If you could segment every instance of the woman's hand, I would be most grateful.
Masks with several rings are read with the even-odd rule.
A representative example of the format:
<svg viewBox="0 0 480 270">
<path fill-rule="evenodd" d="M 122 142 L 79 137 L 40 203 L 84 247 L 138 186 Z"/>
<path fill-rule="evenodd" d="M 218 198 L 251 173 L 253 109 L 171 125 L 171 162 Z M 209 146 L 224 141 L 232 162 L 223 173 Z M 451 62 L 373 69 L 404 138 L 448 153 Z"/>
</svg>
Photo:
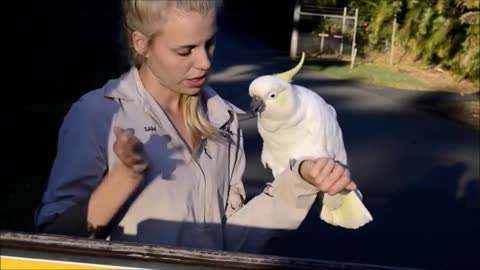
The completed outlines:
<svg viewBox="0 0 480 270">
<path fill-rule="evenodd" d="M 334 195 L 345 189 L 350 190 L 358 189 L 356 185 L 350 178 L 350 173 L 348 169 L 346 169 L 340 164 L 331 159 L 323 158 L 313 160 L 304 160 L 300 165 L 299 172 L 303 179 L 313 185 L 320 189 L 320 191 L 332 195 Z"/>
<path fill-rule="evenodd" d="M 113 150 L 120 160 L 125 167 L 138 176 L 142 176 L 148 166 L 147 162 L 144 155 L 143 143 L 134 135 L 134 130 L 130 128 L 125 129 L 117 127 L 114 127 L 114 132 L 116 139 L 113 146 Z"/>
<path fill-rule="evenodd" d="M 116 139 L 113 145 L 113 150 L 120 160 L 109 172 L 94 191 L 90 197 L 88 205 L 87 217 L 88 223 L 92 230 L 91 237 L 94 237 L 98 230 L 102 231 L 104 229 L 98 229 L 106 226 L 132 193 L 138 186 L 144 178 L 144 173 L 147 167 L 147 163 L 144 155 L 143 144 L 134 134 L 134 130 L 115 127 L 113 131 Z"/>
</svg>

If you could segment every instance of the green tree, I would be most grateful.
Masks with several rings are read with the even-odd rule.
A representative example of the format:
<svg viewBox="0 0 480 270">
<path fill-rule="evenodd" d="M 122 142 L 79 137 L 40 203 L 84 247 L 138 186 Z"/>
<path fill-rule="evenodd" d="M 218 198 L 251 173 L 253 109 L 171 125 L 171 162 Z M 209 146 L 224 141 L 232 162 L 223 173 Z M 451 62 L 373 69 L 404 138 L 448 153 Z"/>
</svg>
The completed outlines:
<svg viewBox="0 0 480 270">
<path fill-rule="evenodd" d="M 452 60 L 452 69 L 463 78 L 469 78 L 480 84 L 480 11 L 471 11 L 463 14 L 460 18 L 462 25 L 467 25 L 466 36 L 463 42 L 460 50 L 458 50 Z"/>
<path fill-rule="evenodd" d="M 382 40 L 387 40 L 391 34 L 393 16 L 399 17 L 399 32 L 398 39 L 403 46 L 413 51 L 417 59 L 429 64 L 442 66 L 455 72 L 462 78 L 468 78 L 478 82 L 480 78 L 479 72 L 480 60 L 480 39 L 479 35 L 480 29 L 480 0 L 405 0 L 401 1 L 385 0 L 378 1 L 366 0 L 353 0 L 353 7 L 358 7 L 364 15 L 363 19 L 369 22 L 368 42 L 372 48 L 379 48 Z"/>
<path fill-rule="evenodd" d="M 427 64 L 438 65 L 453 71 L 461 78 L 467 78 L 480 84 L 480 0 L 354 0 L 350 1 L 336 0 L 304 0 L 312 4 L 324 7 L 346 7 L 359 9 L 359 37 L 365 37 L 369 48 L 380 49 L 384 48 L 384 42 L 390 40 L 394 16 L 398 19 L 398 33 L 397 38 L 401 45 L 413 52 L 417 59 Z M 356 43 L 362 44 L 362 40 Z"/>
<path fill-rule="evenodd" d="M 367 30 L 368 44 L 374 48 L 383 48 L 382 40 L 387 40 L 391 33 L 393 18 L 395 15 L 401 11 L 403 5 L 403 1 L 393 0 L 382 0 L 378 1 L 368 0 L 355 0 L 350 2 L 350 7 L 355 8 L 359 8 L 359 25 L 368 25 Z"/>
</svg>

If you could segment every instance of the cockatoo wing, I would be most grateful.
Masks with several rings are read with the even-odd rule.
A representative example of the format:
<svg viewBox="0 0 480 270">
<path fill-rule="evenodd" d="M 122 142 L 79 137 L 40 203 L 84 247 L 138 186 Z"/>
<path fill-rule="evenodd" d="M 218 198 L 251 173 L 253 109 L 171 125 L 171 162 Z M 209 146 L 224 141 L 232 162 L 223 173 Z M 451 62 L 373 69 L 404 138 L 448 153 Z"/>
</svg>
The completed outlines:
<svg viewBox="0 0 480 270">
<path fill-rule="evenodd" d="M 303 104 L 307 104 L 305 116 L 305 122 L 310 124 L 305 126 L 317 141 L 306 141 L 307 144 L 312 144 L 308 148 L 309 154 L 318 157 L 325 157 L 332 158 L 339 162 L 344 166 L 348 166 L 348 162 L 347 155 L 344 143 L 342 130 L 338 122 L 336 110 L 317 94 L 310 90 L 302 87 L 297 87 Z M 344 191 L 335 195 L 323 194 L 321 204 L 320 218 L 326 222 L 335 226 L 340 226 L 345 228 L 354 229 L 361 227 L 373 219 L 367 208 L 363 204 L 360 190 L 354 191 Z M 305 150 L 307 148 L 301 147 Z"/>
<path fill-rule="evenodd" d="M 332 158 L 343 164 L 346 167 L 348 163 L 347 156 L 344 144 L 342 131 L 337 119 L 337 114 L 335 109 L 316 93 L 306 88 L 297 85 L 294 90 L 298 91 L 302 106 L 305 104 L 305 123 L 309 123 L 305 125 L 311 135 L 312 139 L 308 143 L 311 154 L 317 157 L 323 157 Z"/>
<path fill-rule="evenodd" d="M 278 134 L 274 132 L 270 132 L 262 128 L 262 126 L 258 124 L 258 129 L 263 141 L 262 151 L 261 156 L 261 160 L 264 167 L 270 169 L 274 178 L 276 177 L 287 167 L 286 162 L 282 162 L 285 155 L 278 146 L 283 144 L 282 134 Z M 285 138 L 288 136 L 283 136 Z"/>
<path fill-rule="evenodd" d="M 343 194 L 342 193 L 332 196 L 325 194 L 324 200 L 320 214 L 320 218 L 326 222 L 330 224 L 335 226 L 339 226 L 350 229 L 356 229 L 360 227 L 373 220 L 372 216 L 361 200 L 361 196 L 355 191 L 349 191 Z M 341 205 L 337 208 L 333 209 L 329 208 L 328 200 L 333 198 L 337 196 L 342 200 Z"/>
</svg>

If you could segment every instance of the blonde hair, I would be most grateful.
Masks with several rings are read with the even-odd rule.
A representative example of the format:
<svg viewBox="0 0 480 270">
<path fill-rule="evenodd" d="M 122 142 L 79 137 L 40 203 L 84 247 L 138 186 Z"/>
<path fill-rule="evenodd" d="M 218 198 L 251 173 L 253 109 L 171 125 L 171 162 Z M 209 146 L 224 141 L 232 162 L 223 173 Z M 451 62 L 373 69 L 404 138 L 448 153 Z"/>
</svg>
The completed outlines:
<svg viewBox="0 0 480 270">
<path fill-rule="evenodd" d="M 144 63 L 145 58 L 134 49 L 131 38 L 134 31 L 142 32 L 148 39 L 150 45 L 154 37 L 159 35 L 158 22 L 162 17 L 162 13 L 169 9 L 173 8 L 184 11 L 193 11 L 205 14 L 218 7 L 219 0 L 183 0 L 179 1 L 165 0 L 124 0 L 124 17 L 125 28 L 128 39 L 128 43 L 131 64 L 138 68 Z M 208 120 L 206 112 L 206 97 L 202 90 L 198 95 L 181 95 L 180 104 L 185 120 L 186 127 L 195 135 L 218 141 L 224 141 L 221 131 L 214 127 Z"/>
</svg>

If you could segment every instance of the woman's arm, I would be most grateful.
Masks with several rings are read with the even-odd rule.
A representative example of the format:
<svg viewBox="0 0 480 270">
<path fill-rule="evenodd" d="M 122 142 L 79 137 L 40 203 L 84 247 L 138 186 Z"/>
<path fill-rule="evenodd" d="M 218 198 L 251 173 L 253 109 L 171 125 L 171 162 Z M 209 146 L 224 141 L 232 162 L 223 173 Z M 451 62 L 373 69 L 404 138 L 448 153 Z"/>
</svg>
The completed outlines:
<svg viewBox="0 0 480 270">
<path fill-rule="evenodd" d="M 115 215 L 136 188 L 141 180 L 137 176 L 132 173 L 130 169 L 124 166 L 118 166 L 111 170 L 100 182 L 89 197 L 58 213 L 54 219 L 40 226 L 39 231 L 44 233 L 59 234 L 97 238 L 106 238 L 108 234 L 110 223 Z M 60 199 L 57 203 L 61 203 Z"/>
<path fill-rule="evenodd" d="M 114 153 L 118 156 L 120 161 L 106 177 L 102 181 L 92 194 L 89 200 L 87 220 L 89 227 L 93 232 L 93 236 L 97 235 L 96 231 L 103 232 L 102 228 L 107 227 L 111 220 L 139 185 L 143 179 L 143 173 L 147 167 L 146 163 L 143 157 L 143 145 L 137 137 L 133 135 L 133 130 L 129 129 L 125 130 L 120 128 L 114 128 L 116 139 L 113 147 Z"/>
<path fill-rule="evenodd" d="M 245 158 L 243 150 L 243 142 L 240 141 L 241 151 L 231 184 L 231 188 L 228 200 L 227 215 L 227 221 L 225 227 L 225 249 L 233 251 L 239 251 L 256 253 L 262 252 L 267 242 L 281 232 L 297 229 L 305 218 L 320 191 L 324 192 L 335 193 L 344 188 L 355 189 L 355 184 L 349 179 L 347 171 L 340 165 L 329 159 L 309 160 L 301 160 L 283 172 L 260 194 L 243 206 L 243 200 L 245 193 L 242 182 L 242 177 L 245 166 Z"/>
<path fill-rule="evenodd" d="M 66 116 L 60 129 L 56 155 L 50 176 L 47 188 L 35 216 L 35 224 L 40 232 L 81 236 L 107 237 L 98 229 L 107 227 L 112 218 L 136 188 L 141 180 L 141 171 L 147 167 L 134 158 L 131 149 L 140 149 L 135 145 L 139 142 L 135 137 L 120 129 L 116 131 L 117 139 L 114 145 L 114 151 L 122 162 L 110 170 L 107 167 L 107 152 L 114 112 L 118 109 L 113 101 L 107 102 L 91 97 L 82 99 L 74 104 Z"/>
</svg>

